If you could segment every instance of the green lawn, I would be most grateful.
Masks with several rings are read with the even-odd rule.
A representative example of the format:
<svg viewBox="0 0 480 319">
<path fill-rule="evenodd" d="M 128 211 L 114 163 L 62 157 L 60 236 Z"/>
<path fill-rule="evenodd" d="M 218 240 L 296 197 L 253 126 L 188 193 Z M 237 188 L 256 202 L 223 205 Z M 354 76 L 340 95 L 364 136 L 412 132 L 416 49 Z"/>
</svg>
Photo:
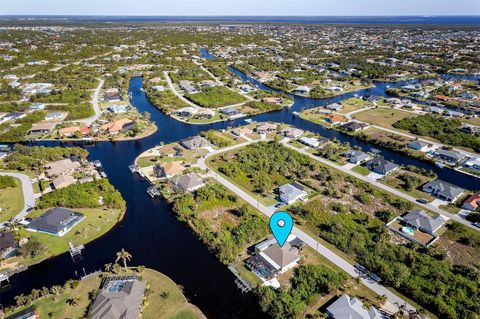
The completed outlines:
<svg viewBox="0 0 480 319">
<path fill-rule="evenodd" d="M 366 176 L 370 174 L 371 172 L 367 167 L 361 164 L 359 164 L 350 170 L 361 175 Z"/>
<path fill-rule="evenodd" d="M 358 120 L 390 129 L 394 129 L 392 124 L 404 118 L 409 117 L 414 117 L 419 116 L 408 112 L 395 109 L 379 108 L 371 109 L 360 112 L 353 115 L 352 117 Z"/>
<path fill-rule="evenodd" d="M 0 190 L 0 209 L 1 207 L 0 216 L 0 222 L 6 221 L 12 218 L 23 209 L 24 205 L 24 201 L 22 188 L 21 181 L 15 178 L 16 187 L 11 187 Z"/>
<path fill-rule="evenodd" d="M 82 221 L 62 237 L 36 232 L 32 232 L 22 228 L 17 231 L 19 237 L 26 238 L 32 238 L 39 241 L 46 246 L 46 251 L 38 256 L 31 258 L 16 257 L 12 258 L 13 262 L 17 261 L 21 264 L 29 266 L 40 262 L 50 257 L 58 255 L 68 251 L 68 242 L 70 241 L 75 245 L 88 243 L 101 236 L 114 227 L 123 216 L 123 211 L 119 210 L 89 209 L 71 209 L 85 215 L 85 219 Z M 28 217 L 34 218 L 44 212 L 34 211 Z"/>
<path fill-rule="evenodd" d="M 353 98 L 346 100 L 342 101 L 341 106 L 342 104 L 342 109 L 337 113 L 346 114 L 353 111 L 361 109 L 366 107 L 366 101 L 360 98 Z"/>
<path fill-rule="evenodd" d="M 194 94 L 186 95 L 186 98 L 203 107 L 210 108 L 217 108 L 230 105 L 238 104 L 246 101 L 246 98 L 240 94 L 230 90 L 221 86 L 214 86 L 216 87 L 206 89 L 199 93 Z"/>
</svg>

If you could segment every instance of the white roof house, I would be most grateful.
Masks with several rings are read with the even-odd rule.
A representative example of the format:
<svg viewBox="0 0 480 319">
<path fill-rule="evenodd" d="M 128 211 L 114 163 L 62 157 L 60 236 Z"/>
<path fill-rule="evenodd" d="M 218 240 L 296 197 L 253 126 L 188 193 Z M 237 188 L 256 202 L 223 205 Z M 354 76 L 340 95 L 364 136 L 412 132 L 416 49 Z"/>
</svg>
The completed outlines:
<svg viewBox="0 0 480 319">
<path fill-rule="evenodd" d="M 291 204 L 299 200 L 305 199 L 308 194 L 307 194 L 300 185 L 296 184 L 294 185 L 290 184 L 286 184 L 279 187 L 280 200 L 285 203 L 290 205 Z"/>
<path fill-rule="evenodd" d="M 358 299 L 354 297 L 351 297 L 346 294 L 340 297 L 327 308 L 327 314 L 331 317 L 337 319 L 382 319 L 383 317 L 381 313 L 375 308 L 373 306 L 368 309 L 365 309 L 363 303 Z"/>
</svg>

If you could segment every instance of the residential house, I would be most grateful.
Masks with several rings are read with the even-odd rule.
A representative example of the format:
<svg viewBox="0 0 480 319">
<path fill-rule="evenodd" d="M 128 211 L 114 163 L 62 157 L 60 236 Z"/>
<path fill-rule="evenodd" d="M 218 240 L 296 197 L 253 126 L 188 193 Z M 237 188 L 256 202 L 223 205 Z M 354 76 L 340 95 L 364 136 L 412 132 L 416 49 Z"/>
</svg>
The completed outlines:
<svg viewBox="0 0 480 319">
<path fill-rule="evenodd" d="M 374 158 L 366 163 L 367 167 L 372 171 L 375 173 L 383 175 L 387 175 L 400 168 L 400 166 L 394 163 L 381 158 Z"/>
<path fill-rule="evenodd" d="M 114 276 L 112 277 L 108 277 L 104 282 L 95 300 L 89 310 L 89 318 L 96 319 L 116 318 L 129 319 L 137 319 L 141 317 L 142 304 L 147 286 L 136 276 Z"/>
<path fill-rule="evenodd" d="M 44 110 L 46 106 L 44 103 L 33 103 L 29 106 L 29 110 L 31 111 L 35 111 Z"/>
<path fill-rule="evenodd" d="M 113 135 L 126 131 L 133 129 L 133 128 L 135 124 L 132 120 L 125 118 L 121 119 L 119 119 L 109 123 L 100 126 L 100 130 L 104 131 L 108 131 L 109 133 Z"/>
<path fill-rule="evenodd" d="M 61 112 L 51 112 L 46 114 L 45 119 L 46 121 L 63 120 L 65 116 L 65 113 Z"/>
<path fill-rule="evenodd" d="M 194 173 L 190 173 L 188 174 L 187 174 L 175 177 L 171 180 L 172 185 L 177 189 L 181 191 L 190 191 L 188 192 L 194 191 L 200 188 L 204 185 L 202 178 L 198 175 Z"/>
<path fill-rule="evenodd" d="M 174 176 L 183 172 L 185 168 L 182 164 L 181 162 L 177 161 L 175 162 L 168 162 L 159 164 L 154 166 L 154 172 L 157 177 L 165 177 L 170 178 Z"/>
<path fill-rule="evenodd" d="M 178 109 L 175 113 L 179 116 L 187 117 L 195 115 L 198 111 L 198 109 L 193 107 L 183 107 L 185 108 Z"/>
<path fill-rule="evenodd" d="M 165 87 L 163 86 L 152 86 L 152 90 L 156 92 L 163 92 L 165 91 Z"/>
<path fill-rule="evenodd" d="M 214 110 L 206 109 L 201 109 L 195 114 L 195 118 L 200 119 L 210 119 L 214 117 L 215 116 L 215 112 Z"/>
<path fill-rule="evenodd" d="M 470 157 L 467 161 L 463 163 L 463 166 L 476 171 L 480 172 L 480 157 Z"/>
<path fill-rule="evenodd" d="M 221 109 L 220 112 L 225 115 L 230 116 L 236 115 L 240 113 L 240 112 L 237 108 L 233 107 L 228 107 Z"/>
<path fill-rule="evenodd" d="M 306 95 L 312 90 L 307 86 L 298 86 L 293 92 L 295 94 Z"/>
<path fill-rule="evenodd" d="M 296 266 L 301 259 L 300 250 L 303 247 L 304 243 L 294 235 L 290 235 L 284 245 L 280 247 L 275 238 L 268 239 L 260 243 L 255 246 L 255 254 L 246 260 L 246 266 L 260 278 L 264 281 L 270 280 Z"/>
<path fill-rule="evenodd" d="M 419 151 L 424 152 L 426 152 L 428 149 L 429 148 L 429 144 L 421 141 L 413 141 L 408 144 L 408 148 Z"/>
<path fill-rule="evenodd" d="M 17 243 L 12 232 L 8 231 L 0 231 L 0 258 L 4 258 L 10 254 L 16 249 L 17 245 Z"/>
<path fill-rule="evenodd" d="M 355 150 L 351 150 L 344 154 L 348 159 L 349 162 L 353 164 L 360 164 L 364 162 L 369 160 L 371 157 L 371 156 L 364 152 Z"/>
<path fill-rule="evenodd" d="M 325 120 L 333 125 L 342 125 L 348 123 L 348 121 L 344 116 L 333 114 L 329 115 L 328 115 Z"/>
<path fill-rule="evenodd" d="M 58 130 L 59 135 L 63 136 L 64 137 L 70 137 L 74 136 L 76 132 L 80 132 L 80 127 L 76 126 L 71 126 L 73 127 L 68 127 L 62 128 Z"/>
<path fill-rule="evenodd" d="M 434 151 L 434 156 L 443 160 L 447 162 L 452 165 L 455 165 L 466 158 L 465 154 L 454 151 L 452 151 L 446 150 L 441 148 Z"/>
<path fill-rule="evenodd" d="M 478 210 L 480 206 L 480 192 L 477 192 L 471 196 L 463 203 L 462 208 L 467 210 L 474 211 Z"/>
<path fill-rule="evenodd" d="M 326 310 L 327 315 L 331 318 L 336 319 L 383 319 L 384 317 L 377 309 L 372 306 L 367 309 L 364 306 L 361 300 L 360 300 L 355 297 L 351 297 L 345 293 L 329 306 Z"/>
<path fill-rule="evenodd" d="M 185 148 L 189 150 L 194 150 L 199 148 L 211 146 L 210 142 L 204 138 L 199 136 L 195 136 L 181 141 L 180 144 Z"/>
<path fill-rule="evenodd" d="M 276 132 L 278 127 L 276 124 L 267 123 L 264 123 L 257 125 L 256 129 L 255 129 L 258 134 L 266 134 Z"/>
<path fill-rule="evenodd" d="M 107 108 L 108 113 L 109 112 L 116 114 L 127 113 L 131 109 L 129 105 L 113 105 Z"/>
<path fill-rule="evenodd" d="M 54 189 L 58 190 L 59 189 L 67 187 L 75 183 L 77 181 L 76 180 L 73 176 L 69 175 L 61 175 L 59 176 L 53 180 L 52 184 Z"/>
<path fill-rule="evenodd" d="M 469 134 L 475 134 L 479 132 L 480 132 L 480 131 L 479 127 L 468 124 L 462 124 L 459 128 L 459 129 L 462 133 Z"/>
<path fill-rule="evenodd" d="M 303 130 L 292 127 L 286 127 L 281 131 L 284 136 L 288 138 L 292 138 L 296 139 L 303 135 L 304 133 L 304 131 Z"/>
<path fill-rule="evenodd" d="M 26 115 L 25 113 L 19 112 L 13 112 L 6 115 L 2 118 L 2 122 L 12 120 L 17 120 L 25 117 Z"/>
<path fill-rule="evenodd" d="M 57 236 L 62 236 L 69 232 L 72 228 L 82 221 L 85 217 L 83 214 L 66 209 L 60 208 L 53 208 L 49 209 L 39 217 L 35 219 L 27 225 L 27 230 L 45 233 Z"/>
<path fill-rule="evenodd" d="M 253 130 L 247 127 L 239 127 L 232 130 L 232 134 L 236 136 L 241 137 L 252 134 L 253 132 Z"/>
<path fill-rule="evenodd" d="M 29 131 L 29 134 L 35 135 L 36 134 L 48 134 L 52 132 L 57 125 L 57 123 L 34 123 L 33 125 L 32 123 L 32 127 Z"/>
<path fill-rule="evenodd" d="M 187 80 L 181 80 L 179 83 L 180 88 L 185 91 L 185 92 L 189 94 L 193 94 L 198 93 L 198 90 L 194 87 L 192 82 Z"/>
<path fill-rule="evenodd" d="M 364 129 L 369 126 L 365 123 L 361 123 L 356 121 L 351 121 L 347 123 L 342 125 L 341 127 L 347 131 L 352 132 L 356 132 Z"/>
<path fill-rule="evenodd" d="M 428 193 L 441 199 L 450 202 L 454 202 L 461 196 L 462 196 L 465 190 L 459 187 L 441 180 L 437 179 L 427 183 L 422 187 L 423 191 Z"/>
<path fill-rule="evenodd" d="M 327 105 L 323 108 L 325 108 L 332 111 L 340 111 L 342 109 L 342 105 L 338 103 L 334 103 L 332 104 Z"/>
<path fill-rule="evenodd" d="M 304 187 L 300 184 L 298 183 L 294 183 L 292 184 L 285 184 L 279 187 L 279 194 L 280 200 L 284 203 L 289 205 L 299 200 L 305 200 L 308 194 L 304 191 Z"/>
<path fill-rule="evenodd" d="M 37 314 L 34 307 L 30 307 L 28 308 L 23 310 L 7 317 L 4 319 L 38 319 L 40 318 L 39 314 Z"/>
<path fill-rule="evenodd" d="M 81 165 L 78 161 L 73 161 L 69 158 L 66 159 L 64 159 L 53 162 L 51 162 L 45 165 L 46 169 L 45 173 L 47 177 L 54 177 L 71 172 L 72 172 L 82 166 Z"/>
<path fill-rule="evenodd" d="M 320 146 L 320 142 L 319 140 L 315 138 L 307 137 L 303 136 L 305 137 L 301 137 L 299 140 L 302 144 L 315 148 L 319 147 Z"/>
<path fill-rule="evenodd" d="M 104 101 L 109 102 L 117 102 L 122 100 L 122 98 L 120 94 L 120 90 L 116 88 L 108 88 L 110 89 L 106 89 L 104 93 Z"/>
<path fill-rule="evenodd" d="M 428 233 L 432 235 L 436 235 L 436 231 L 442 227 L 445 223 L 445 219 L 440 215 L 437 214 L 435 217 L 432 217 L 424 211 L 420 209 L 414 209 L 400 219 L 403 221 L 403 222 L 415 229 Z"/>
</svg>

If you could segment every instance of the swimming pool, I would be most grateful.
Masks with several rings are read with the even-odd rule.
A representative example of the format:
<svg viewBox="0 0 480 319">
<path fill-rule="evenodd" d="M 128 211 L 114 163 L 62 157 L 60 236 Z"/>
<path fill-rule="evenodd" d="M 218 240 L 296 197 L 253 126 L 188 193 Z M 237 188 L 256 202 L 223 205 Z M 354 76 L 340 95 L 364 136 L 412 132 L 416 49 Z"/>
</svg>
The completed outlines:
<svg viewBox="0 0 480 319">
<path fill-rule="evenodd" d="M 402 227 L 402 229 L 401 229 L 403 233 L 410 235 L 413 234 L 414 230 L 410 227 L 404 226 L 406 227 Z"/>
</svg>

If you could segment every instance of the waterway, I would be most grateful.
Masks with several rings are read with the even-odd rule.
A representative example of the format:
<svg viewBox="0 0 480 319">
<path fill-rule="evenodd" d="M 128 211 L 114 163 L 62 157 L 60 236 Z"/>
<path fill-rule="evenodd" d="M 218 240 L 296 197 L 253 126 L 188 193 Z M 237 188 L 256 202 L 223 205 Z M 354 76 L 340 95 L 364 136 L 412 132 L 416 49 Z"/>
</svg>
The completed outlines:
<svg viewBox="0 0 480 319">
<path fill-rule="evenodd" d="M 136 77 L 131 79 L 129 90 L 132 94 L 132 104 L 141 112 L 148 111 L 158 127 L 157 133 L 140 140 L 132 141 L 100 143 L 88 149 L 90 153 L 89 160 L 101 160 L 110 181 L 121 193 L 127 203 L 127 210 L 124 220 L 106 235 L 87 245 L 83 261 L 74 264 L 68 254 L 63 254 L 31 267 L 26 271 L 12 277 L 11 286 L 0 293 L 0 302 L 5 306 L 12 304 L 14 296 L 22 293 L 27 294 L 34 288 L 48 287 L 99 269 L 106 263 L 112 262 L 117 251 L 124 248 L 133 255 L 132 265 L 141 265 L 158 270 L 171 278 L 178 284 L 184 287 L 184 293 L 191 302 L 195 304 L 210 318 L 264 318 L 252 294 L 242 294 L 236 287 L 233 274 L 213 256 L 186 226 L 178 222 L 173 215 L 170 207 L 164 201 L 151 199 L 145 192 L 149 185 L 139 177 L 130 173 L 128 167 L 139 154 L 157 145 L 161 142 L 168 143 L 192 136 L 209 129 L 221 129 L 245 124 L 244 119 L 207 125 L 192 125 L 176 121 L 160 112 L 148 100 L 142 90 L 142 78 Z M 377 147 L 335 130 L 325 128 L 292 115 L 292 112 L 340 101 L 352 97 L 356 94 L 386 95 L 385 90 L 388 85 L 402 85 L 397 84 L 377 82 L 374 88 L 349 93 L 329 99 L 319 100 L 295 96 L 292 108 L 251 117 L 256 121 L 267 121 L 282 122 L 332 138 L 358 146 L 367 151 L 373 148 L 379 149 L 382 156 L 387 159 L 403 165 L 413 165 L 435 171 L 441 179 L 470 189 L 478 188 L 478 179 L 449 169 L 442 169 L 399 153 Z M 247 81 L 264 90 L 273 90 L 237 70 L 230 67 L 231 72 L 243 80 Z M 69 143 L 45 142 L 47 146 L 60 145 L 69 146 Z M 206 50 L 202 50 L 201 54 L 206 57 Z"/>
</svg>

